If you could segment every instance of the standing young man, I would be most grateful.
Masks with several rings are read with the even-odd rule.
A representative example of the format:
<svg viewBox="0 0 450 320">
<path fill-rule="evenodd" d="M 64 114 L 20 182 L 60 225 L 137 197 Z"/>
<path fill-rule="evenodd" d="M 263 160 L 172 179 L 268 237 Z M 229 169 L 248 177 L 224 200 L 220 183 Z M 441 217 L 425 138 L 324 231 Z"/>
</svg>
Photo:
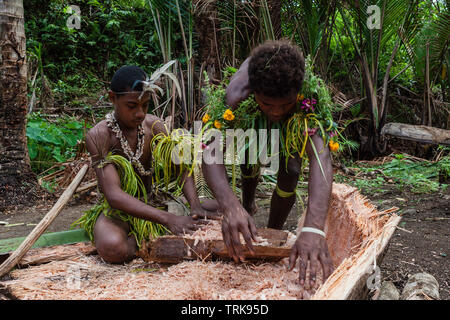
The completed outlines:
<svg viewBox="0 0 450 320">
<path fill-rule="evenodd" d="M 269 123 L 280 123 L 285 126 L 285 121 L 298 112 L 305 112 L 305 118 L 313 118 L 311 110 L 299 110 L 299 99 L 305 71 L 305 62 L 300 49 L 286 41 L 269 41 L 255 49 L 231 79 L 226 91 L 226 104 L 233 110 L 251 94 Z M 315 278 L 320 264 L 325 279 L 332 273 L 333 267 L 323 231 L 330 200 L 333 175 L 330 152 L 327 141 L 319 133 L 317 128 L 305 127 L 308 134 L 304 147 L 309 160 L 308 203 L 304 226 L 292 249 L 290 257 L 291 270 L 299 257 L 299 283 L 304 284 L 308 260 L 310 263 L 310 275 L 311 285 L 315 284 Z M 241 204 L 229 185 L 227 175 L 223 164 L 208 164 L 204 163 L 202 167 L 205 178 L 223 213 L 222 231 L 224 240 L 230 254 L 236 262 L 243 259 L 242 248 L 240 241 L 240 233 L 251 253 L 252 243 L 256 236 L 256 227 L 252 216 L 256 211 L 255 192 L 259 177 L 259 171 L 256 167 L 241 166 L 242 176 L 242 193 L 243 203 Z M 268 227 L 281 229 L 295 201 L 295 190 L 301 170 L 302 153 L 298 152 L 291 157 L 281 156 L 276 188 L 272 196 Z"/>
</svg>

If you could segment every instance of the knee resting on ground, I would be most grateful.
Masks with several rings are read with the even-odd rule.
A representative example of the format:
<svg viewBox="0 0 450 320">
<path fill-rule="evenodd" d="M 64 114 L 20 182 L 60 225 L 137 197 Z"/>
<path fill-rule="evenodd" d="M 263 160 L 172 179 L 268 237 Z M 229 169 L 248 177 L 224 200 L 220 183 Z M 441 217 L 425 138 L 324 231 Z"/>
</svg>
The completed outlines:
<svg viewBox="0 0 450 320">
<path fill-rule="evenodd" d="M 110 263 L 121 263 L 126 262 L 129 258 L 129 250 L 128 246 L 127 239 L 123 239 L 122 237 L 116 236 L 112 236 L 107 239 L 103 240 L 101 244 L 97 244 L 97 251 L 100 256 L 106 261 Z"/>
</svg>

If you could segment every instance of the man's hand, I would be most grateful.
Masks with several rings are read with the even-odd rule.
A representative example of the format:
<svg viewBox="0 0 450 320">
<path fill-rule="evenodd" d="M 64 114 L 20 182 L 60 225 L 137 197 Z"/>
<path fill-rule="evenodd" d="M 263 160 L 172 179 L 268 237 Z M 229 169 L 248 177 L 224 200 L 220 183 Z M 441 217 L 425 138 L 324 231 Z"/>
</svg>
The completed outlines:
<svg viewBox="0 0 450 320">
<path fill-rule="evenodd" d="M 252 238 L 256 242 L 257 230 L 253 219 L 241 205 L 239 205 L 232 208 L 224 208 L 224 218 L 222 222 L 222 229 L 223 239 L 228 249 L 229 255 L 233 258 L 235 262 L 244 261 L 243 249 L 240 240 L 240 233 L 241 233 L 251 254 L 254 253 L 252 242 Z"/>
<path fill-rule="evenodd" d="M 180 216 L 172 215 L 167 224 L 168 229 L 175 235 L 181 235 L 185 233 L 190 234 L 194 233 L 197 229 L 206 224 L 206 222 L 201 220 L 194 219 L 193 217 L 187 216 Z"/>
<path fill-rule="evenodd" d="M 333 263 L 331 259 L 326 241 L 324 237 L 315 233 L 305 232 L 299 233 L 299 235 L 291 251 L 289 259 L 289 271 L 294 268 L 297 258 L 299 258 L 299 279 L 302 286 L 305 284 L 306 272 L 308 261 L 310 262 L 310 282 L 309 284 L 311 288 L 315 285 L 317 271 L 320 262 L 323 273 L 323 282 L 329 277 L 333 270 Z"/>
</svg>

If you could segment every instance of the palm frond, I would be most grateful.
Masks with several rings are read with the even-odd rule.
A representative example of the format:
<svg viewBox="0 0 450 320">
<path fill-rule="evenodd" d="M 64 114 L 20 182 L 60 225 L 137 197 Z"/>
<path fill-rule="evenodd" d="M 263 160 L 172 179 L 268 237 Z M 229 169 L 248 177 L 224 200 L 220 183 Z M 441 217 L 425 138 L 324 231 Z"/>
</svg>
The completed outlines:
<svg viewBox="0 0 450 320">
<path fill-rule="evenodd" d="M 430 40 L 430 72 L 438 75 L 440 70 L 445 62 L 445 56 L 449 54 L 448 50 L 450 41 L 450 12 L 448 11 L 438 13 L 436 20 L 431 23 L 430 28 L 433 35 Z"/>
<path fill-rule="evenodd" d="M 418 83 L 423 83 L 425 78 L 426 48 L 428 42 L 430 53 L 430 74 L 440 75 L 446 60 L 445 55 L 449 55 L 448 51 L 450 40 L 450 26 L 448 22 L 450 19 L 450 11 L 442 11 L 444 12 L 437 13 L 435 18 L 430 22 L 422 26 L 420 30 L 407 45 L 408 56 L 414 69 L 414 70 Z"/>
</svg>

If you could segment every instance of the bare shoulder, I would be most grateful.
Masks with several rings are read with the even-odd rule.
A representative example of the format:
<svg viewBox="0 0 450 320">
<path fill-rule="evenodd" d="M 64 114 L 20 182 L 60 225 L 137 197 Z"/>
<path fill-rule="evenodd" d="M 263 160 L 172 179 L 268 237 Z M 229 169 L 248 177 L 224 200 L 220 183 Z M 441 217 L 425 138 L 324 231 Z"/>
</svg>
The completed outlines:
<svg viewBox="0 0 450 320">
<path fill-rule="evenodd" d="M 107 125 L 105 120 L 98 123 L 92 128 L 88 132 L 86 138 L 86 146 L 89 152 L 93 158 L 99 157 L 103 157 L 107 154 L 111 144 L 111 139 L 110 130 Z"/>
<path fill-rule="evenodd" d="M 105 120 L 102 120 L 93 127 L 88 131 L 87 136 L 90 139 L 100 139 L 100 138 L 109 140 L 110 136 L 110 130 L 107 125 Z"/>
<path fill-rule="evenodd" d="M 147 130 L 153 135 L 155 135 L 161 132 L 162 132 L 166 133 L 167 131 L 165 125 L 164 120 L 156 116 L 151 114 L 147 114 L 145 120 L 145 124 L 146 130 Z"/>
</svg>

